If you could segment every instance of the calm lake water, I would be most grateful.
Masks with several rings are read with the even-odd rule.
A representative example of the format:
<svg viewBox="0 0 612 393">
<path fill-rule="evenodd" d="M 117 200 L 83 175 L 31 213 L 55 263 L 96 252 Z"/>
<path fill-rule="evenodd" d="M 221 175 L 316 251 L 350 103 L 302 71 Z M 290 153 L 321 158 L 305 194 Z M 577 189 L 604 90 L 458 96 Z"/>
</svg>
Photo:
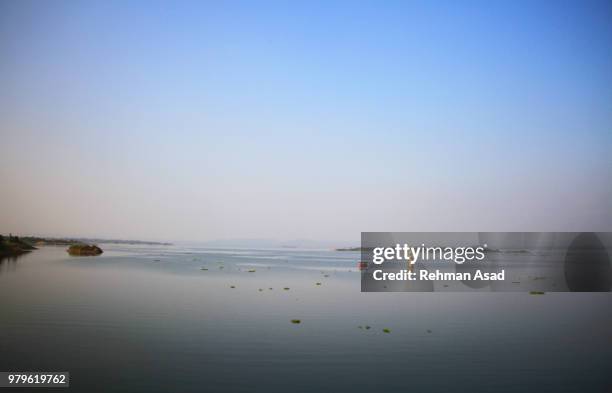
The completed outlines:
<svg viewBox="0 0 612 393">
<path fill-rule="evenodd" d="M 521 293 L 360 293 L 360 275 L 355 267 L 359 253 L 286 249 L 272 250 L 219 250 L 191 247 L 102 245 L 106 252 L 100 257 L 69 257 L 63 247 L 44 247 L 16 260 L 0 263 L 0 371 L 70 371 L 71 388 L 57 391 L 102 392 L 318 392 L 322 391 L 481 392 L 612 392 L 612 296 L 606 293 L 550 293 L 540 297 Z M 302 324 L 292 324 L 291 319 L 300 319 Z"/>
</svg>

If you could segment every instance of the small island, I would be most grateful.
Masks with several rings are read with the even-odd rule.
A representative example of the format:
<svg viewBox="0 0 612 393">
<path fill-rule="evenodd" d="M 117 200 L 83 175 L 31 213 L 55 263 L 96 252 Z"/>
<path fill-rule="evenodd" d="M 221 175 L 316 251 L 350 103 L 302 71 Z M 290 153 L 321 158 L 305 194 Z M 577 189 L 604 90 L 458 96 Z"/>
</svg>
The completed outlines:
<svg viewBox="0 0 612 393">
<path fill-rule="evenodd" d="M 68 253 L 73 256 L 94 256 L 102 254 L 103 250 L 99 247 L 95 245 L 81 244 L 72 244 L 67 250 Z"/>
<path fill-rule="evenodd" d="M 7 236 L 0 235 L 0 256 L 9 256 L 7 257 L 17 256 L 31 251 L 37 248 L 28 243 L 22 240 L 17 236 L 10 235 Z"/>
</svg>

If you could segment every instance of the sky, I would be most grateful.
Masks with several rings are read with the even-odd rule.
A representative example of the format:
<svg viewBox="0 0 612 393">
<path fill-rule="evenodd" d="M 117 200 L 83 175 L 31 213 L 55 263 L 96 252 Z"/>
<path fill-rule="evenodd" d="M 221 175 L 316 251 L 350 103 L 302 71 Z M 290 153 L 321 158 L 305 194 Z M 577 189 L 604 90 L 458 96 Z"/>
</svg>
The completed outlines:
<svg viewBox="0 0 612 393">
<path fill-rule="evenodd" d="M 191 1 L 0 1 L 0 233 L 119 238 L 177 241 L 246 238 L 358 241 L 361 231 L 612 231 L 612 4 L 608 1 L 301 1 Z"/>
</svg>

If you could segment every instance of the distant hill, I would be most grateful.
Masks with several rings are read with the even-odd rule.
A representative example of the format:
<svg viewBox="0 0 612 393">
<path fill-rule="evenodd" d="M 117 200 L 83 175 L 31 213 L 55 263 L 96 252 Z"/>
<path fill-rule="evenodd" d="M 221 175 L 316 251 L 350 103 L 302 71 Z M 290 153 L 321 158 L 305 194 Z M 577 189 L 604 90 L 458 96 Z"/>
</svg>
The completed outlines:
<svg viewBox="0 0 612 393">
<path fill-rule="evenodd" d="M 200 246 L 216 248 L 232 248 L 236 247 L 241 248 L 252 248 L 256 249 L 261 248 L 273 248 L 296 249 L 307 249 L 330 250 L 335 249 L 338 245 L 346 242 L 330 240 L 295 239 L 291 240 L 282 240 L 262 238 L 237 238 L 233 239 L 223 239 L 195 242 L 185 242 Z M 349 244 L 355 242 L 348 242 Z"/>
<path fill-rule="evenodd" d="M 371 249 L 359 247 L 346 247 L 344 248 L 336 248 L 335 251 L 366 251 L 371 250 Z"/>
<path fill-rule="evenodd" d="M 20 238 L 26 242 L 33 245 L 66 245 L 68 246 L 76 244 L 93 244 L 97 243 L 118 244 L 143 245 L 172 245 L 171 243 L 153 242 L 148 241 L 132 240 L 105 239 L 89 238 L 53 238 L 30 236 L 24 236 Z"/>
</svg>

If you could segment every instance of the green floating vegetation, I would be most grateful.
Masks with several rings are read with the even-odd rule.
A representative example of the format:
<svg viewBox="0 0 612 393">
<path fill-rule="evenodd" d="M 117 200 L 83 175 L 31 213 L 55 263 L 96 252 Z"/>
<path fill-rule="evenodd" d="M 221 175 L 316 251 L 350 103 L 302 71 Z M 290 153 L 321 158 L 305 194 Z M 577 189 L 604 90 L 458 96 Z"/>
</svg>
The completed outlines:
<svg viewBox="0 0 612 393">
<path fill-rule="evenodd" d="M 237 288 L 233 285 L 231 285 L 230 288 L 235 289 L 233 288 Z"/>
<path fill-rule="evenodd" d="M 300 324 L 301 322 L 301 320 L 299 319 L 292 319 L 291 322 L 293 324 Z"/>
<path fill-rule="evenodd" d="M 318 286 L 323 285 L 319 282 L 317 282 L 316 285 Z"/>
<path fill-rule="evenodd" d="M 542 291 L 530 291 L 529 294 L 532 295 L 543 295 L 546 293 Z"/>
<path fill-rule="evenodd" d="M 385 333 L 389 333 L 392 331 L 388 328 L 384 328 L 381 330 Z"/>
<path fill-rule="evenodd" d="M 329 277 L 329 275 L 327 274 L 325 274 L 324 277 Z"/>
<path fill-rule="evenodd" d="M 274 289 L 271 287 L 267 289 L 272 290 Z"/>
<path fill-rule="evenodd" d="M 247 271 L 250 273 L 253 273 L 257 271 L 255 269 L 251 269 Z"/>
<path fill-rule="evenodd" d="M 260 288 L 257 290 L 261 292 L 264 290 L 261 288 Z"/>
<path fill-rule="evenodd" d="M 367 325 L 364 327 L 366 330 L 370 330 L 371 328 L 371 327 Z"/>
<path fill-rule="evenodd" d="M 204 271 L 208 271 L 210 269 L 202 267 L 200 270 Z"/>
<path fill-rule="evenodd" d="M 219 269 L 223 269 L 225 267 L 223 266 L 219 266 Z"/>
<path fill-rule="evenodd" d="M 427 333 L 432 333 L 432 330 L 428 329 L 427 328 Z"/>
<path fill-rule="evenodd" d="M 291 288 L 287 287 L 282 288 L 287 291 L 287 290 L 291 290 L 289 289 Z"/>
</svg>

